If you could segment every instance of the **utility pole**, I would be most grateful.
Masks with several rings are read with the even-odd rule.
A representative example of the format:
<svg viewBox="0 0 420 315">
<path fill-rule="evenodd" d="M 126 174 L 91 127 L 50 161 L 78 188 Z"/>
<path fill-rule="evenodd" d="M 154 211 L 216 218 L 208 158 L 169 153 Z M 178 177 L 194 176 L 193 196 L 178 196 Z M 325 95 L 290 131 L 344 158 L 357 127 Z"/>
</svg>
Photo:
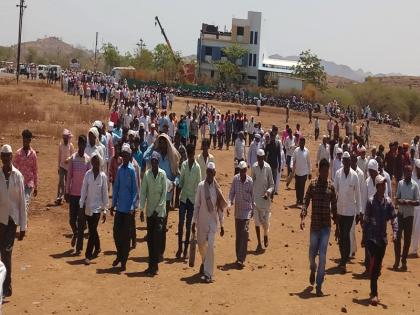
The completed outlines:
<svg viewBox="0 0 420 315">
<path fill-rule="evenodd" d="M 147 47 L 146 46 L 146 45 L 143 40 L 144 39 L 140 38 L 139 43 L 135 44 L 139 47 L 140 56 L 142 54 L 143 48 Z"/>
<path fill-rule="evenodd" d="M 27 6 L 25 4 L 25 0 L 20 0 L 20 4 L 19 4 L 15 6 L 19 8 L 19 22 L 18 41 L 17 61 L 17 67 L 16 65 L 17 71 L 17 75 L 16 80 L 17 78 L 17 84 L 19 83 L 20 67 L 20 62 L 21 44 L 22 26 L 23 14 L 24 10 Z"/>
<path fill-rule="evenodd" d="M 94 57 L 94 72 L 96 72 L 97 68 L 97 52 L 98 36 L 98 32 L 96 32 L 95 48 Z"/>
</svg>

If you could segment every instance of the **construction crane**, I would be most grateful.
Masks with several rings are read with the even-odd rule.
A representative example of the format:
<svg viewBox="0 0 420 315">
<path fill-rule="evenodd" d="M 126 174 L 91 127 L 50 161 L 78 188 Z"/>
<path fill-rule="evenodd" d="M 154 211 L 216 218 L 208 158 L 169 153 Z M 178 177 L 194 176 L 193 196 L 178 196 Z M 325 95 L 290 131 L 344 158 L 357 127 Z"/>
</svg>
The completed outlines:
<svg viewBox="0 0 420 315">
<path fill-rule="evenodd" d="M 159 19 L 157 15 L 155 18 L 155 26 L 158 25 L 165 40 L 171 52 L 173 58 L 177 65 L 180 63 L 180 60 L 176 55 L 172 47 L 164 29 L 161 24 Z"/>
</svg>

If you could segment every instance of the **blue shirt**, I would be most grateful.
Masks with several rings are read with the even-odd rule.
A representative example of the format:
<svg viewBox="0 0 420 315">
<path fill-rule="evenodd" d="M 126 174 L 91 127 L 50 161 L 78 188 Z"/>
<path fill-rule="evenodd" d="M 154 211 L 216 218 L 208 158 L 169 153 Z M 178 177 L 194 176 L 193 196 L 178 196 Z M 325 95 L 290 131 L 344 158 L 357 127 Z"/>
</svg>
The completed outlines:
<svg viewBox="0 0 420 315">
<path fill-rule="evenodd" d="M 186 120 L 182 120 L 179 124 L 178 126 L 178 130 L 182 138 L 186 138 L 188 134 L 188 130 L 187 125 L 185 121 Z"/>
<path fill-rule="evenodd" d="M 139 147 L 141 152 L 144 153 L 145 153 L 148 148 L 148 145 L 146 141 L 143 141 L 140 145 Z"/>
<path fill-rule="evenodd" d="M 114 207 L 116 207 L 118 212 L 127 213 L 135 209 L 135 204 L 137 200 L 138 192 L 137 193 L 136 174 L 133 166 L 130 162 L 127 166 L 121 165 L 118 170 L 117 173 L 113 188 L 112 205 Z"/>
<path fill-rule="evenodd" d="M 136 161 L 141 168 L 143 168 L 143 152 L 140 150 L 136 152 L 133 152 L 133 156 Z"/>
<path fill-rule="evenodd" d="M 170 163 L 168 156 L 167 154 L 165 157 L 163 156 L 162 155 L 159 164 L 159 168 L 160 168 L 165 172 L 167 179 L 171 181 L 175 181 L 175 177 L 176 178 L 174 174 L 172 174 Z M 167 193 L 167 200 L 171 200 L 173 191 Z"/>
</svg>

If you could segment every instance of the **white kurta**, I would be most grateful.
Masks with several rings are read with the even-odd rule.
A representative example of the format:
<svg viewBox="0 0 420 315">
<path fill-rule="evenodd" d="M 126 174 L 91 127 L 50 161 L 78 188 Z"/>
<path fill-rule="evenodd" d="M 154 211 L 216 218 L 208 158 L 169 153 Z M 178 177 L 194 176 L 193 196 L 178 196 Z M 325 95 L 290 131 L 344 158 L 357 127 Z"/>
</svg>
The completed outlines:
<svg viewBox="0 0 420 315">
<path fill-rule="evenodd" d="M 6 275 L 6 269 L 3 263 L 0 260 L 0 315 L 1 313 L 2 304 L 3 290 L 3 283 L 5 279 Z"/>
<path fill-rule="evenodd" d="M 418 248 L 420 244 L 420 206 L 418 206 L 414 208 L 414 215 L 413 226 L 411 244 L 411 253 L 415 253 L 414 254 L 418 253 Z M 416 174 L 413 174 L 412 178 L 419 186 L 420 188 L 420 179 L 417 178 Z"/>
<path fill-rule="evenodd" d="M 216 189 L 213 182 L 209 187 L 210 199 L 213 205 L 214 210 L 210 212 L 207 206 L 205 191 L 205 187 L 206 181 L 201 181 L 198 186 L 194 206 L 194 213 L 192 222 L 196 224 L 197 236 L 197 241 L 200 254 L 201 255 L 204 267 L 204 274 L 212 279 L 214 272 L 214 258 L 215 236 L 218 226 L 223 224 L 223 212 L 217 212 L 216 207 L 217 198 Z"/>
</svg>

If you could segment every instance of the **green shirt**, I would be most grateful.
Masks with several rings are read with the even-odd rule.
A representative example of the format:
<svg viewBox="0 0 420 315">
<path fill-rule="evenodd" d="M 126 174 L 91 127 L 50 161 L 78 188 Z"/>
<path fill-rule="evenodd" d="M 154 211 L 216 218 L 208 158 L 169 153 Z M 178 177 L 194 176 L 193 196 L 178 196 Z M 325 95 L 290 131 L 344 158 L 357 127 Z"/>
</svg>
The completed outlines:
<svg viewBox="0 0 420 315">
<path fill-rule="evenodd" d="M 397 194 L 396 199 L 412 200 L 417 201 L 419 200 L 419 188 L 417 184 L 413 179 L 407 184 L 404 179 L 398 183 L 397 190 Z M 414 206 L 408 205 L 399 205 L 399 213 L 403 215 L 404 218 L 411 216 L 414 216 Z"/>
<path fill-rule="evenodd" d="M 198 185 L 201 181 L 201 170 L 199 165 L 196 159 L 190 169 L 188 159 L 182 163 L 181 168 L 179 187 L 181 188 L 180 201 L 186 203 L 187 199 L 194 203 L 197 189 Z"/>
<path fill-rule="evenodd" d="M 166 214 L 166 205 L 167 183 L 167 178 L 165 172 L 159 168 L 156 178 L 151 169 L 147 170 L 145 174 L 141 185 L 140 200 L 140 209 L 144 210 L 147 199 L 146 216 L 151 217 L 155 211 L 159 217 L 163 218 Z"/>
</svg>

